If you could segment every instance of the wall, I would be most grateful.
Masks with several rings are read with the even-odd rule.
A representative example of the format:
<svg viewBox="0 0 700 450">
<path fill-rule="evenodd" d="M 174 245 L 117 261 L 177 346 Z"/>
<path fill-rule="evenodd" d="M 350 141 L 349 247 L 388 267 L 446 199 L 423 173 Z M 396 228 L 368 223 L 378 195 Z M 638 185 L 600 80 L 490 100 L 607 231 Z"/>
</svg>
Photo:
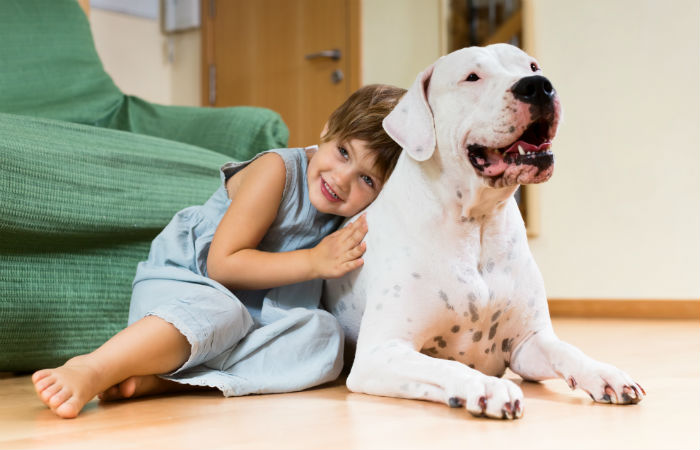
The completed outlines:
<svg viewBox="0 0 700 450">
<path fill-rule="evenodd" d="M 553 178 L 540 188 L 541 235 L 530 243 L 543 274 L 550 298 L 696 299 L 700 297 L 700 6 L 696 0 L 616 0 L 612 1 L 528 0 L 525 7 L 526 49 L 537 57 L 559 93 L 564 106 L 564 120 L 554 146 L 556 166 Z"/>
<path fill-rule="evenodd" d="M 446 1 L 436 0 L 363 0 L 362 5 L 362 54 L 363 66 L 362 71 L 364 84 L 379 83 L 393 84 L 408 89 L 418 74 L 446 51 L 446 32 L 443 15 L 446 10 Z"/>
<path fill-rule="evenodd" d="M 525 0 L 525 48 L 538 58 L 562 98 L 565 114 L 555 145 L 556 169 L 552 180 L 539 187 L 541 213 L 540 236 L 531 240 L 531 247 L 544 276 L 549 298 L 632 299 L 698 299 L 700 294 L 700 4 L 694 0 L 590 0 Z M 167 43 L 156 22 L 92 9 L 91 20 L 97 46 L 106 68 L 121 88 L 156 102 L 199 105 L 200 67 L 199 33 L 191 31 L 175 39 L 175 63 L 169 63 L 164 49 Z M 363 0 L 363 83 L 382 82 L 408 87 L 418 73 L 445 51 L 444 37 L 445 0 Z"/>
<path fill-rule="evenodd" d="M 159 21 L 103 10 L 93 7 L 90 11 L 90 21 L 95 44 L 106 71 L 111 75 L 117 85 L 126 93 L 140 96 L 150 101 L 163 104 L 192 105 L 200 105 L 201 63 L 201 44 L 199 31 L 188 31 L 167 37 L 161 33 Z"/>
</svg>

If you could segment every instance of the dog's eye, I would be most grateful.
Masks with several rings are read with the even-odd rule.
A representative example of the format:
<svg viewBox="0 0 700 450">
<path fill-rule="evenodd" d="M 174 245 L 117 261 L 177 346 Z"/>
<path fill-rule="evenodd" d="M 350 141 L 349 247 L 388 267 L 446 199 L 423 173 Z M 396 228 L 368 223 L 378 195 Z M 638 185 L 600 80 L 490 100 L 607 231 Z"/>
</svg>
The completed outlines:
<svg viewBox="0 0 700 450">
<path fill-rule="evenodd" d="M 535 72 L 539 70 L 539 68 L 534 62 L 530 64 L 530 67 L 533 72 Z"/>
<path fill-rule="evenodd" d="M 474 82 L 479 80 L 480 78 L 477 74 L 473 73 L 472 73 L 467 76 L 466 81 L 470 82 Z"/>
</svg>

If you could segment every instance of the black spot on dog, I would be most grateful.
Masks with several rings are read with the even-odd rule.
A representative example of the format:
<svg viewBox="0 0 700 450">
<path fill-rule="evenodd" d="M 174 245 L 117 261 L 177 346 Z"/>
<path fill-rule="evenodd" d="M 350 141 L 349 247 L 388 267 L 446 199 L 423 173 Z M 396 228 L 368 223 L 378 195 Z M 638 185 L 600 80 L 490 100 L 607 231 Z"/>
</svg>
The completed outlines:
<svg viewBox="0 0 700 450">
<path fill-rule="evenodd" d="M 507 339 L 503 339 L 501 346 L 501 350 L 504 352 L 510 352 L 512 347 L 513 339 L 514 338 L 505 338 Z"/>
<path fill-rule="evenodd" d="M 462 194 L 461 191 L 458 190 L 456 193 L 458 198 L 462 199 L 460 198 L 462 198 Z"/>
<path fill-rule="evenodd" d="M 451 332 L 454 333 L 455 333 L 459 332 L 460 328 L 460 326 L 459 325 L 455 325 L 451 328 Z"/>
<path fill-rule="evenodd" d="M 478 331 L 474 333 L 472 337 L 473 341 L 473 342 L 477 342 L 481 340 L 483 334 L 482 331 Z"/>
<path fill-rule="evenodd" d="M 487 272 L 490 273 L 492 272 L 495 266 L 495 262 L 491 260 L 489 261 L 488 262 L 486 268 Z"/>
<path fill-rule="evenodd" d="M 494 343 L 496 342 L 492 343 L 491 350 L 490 348 L 492 354 L 493 352 L 494 354 L 496 347 L 496 343 Z"/>
<path fill-rule="evenodd" d="M 454 310 L 454 308 L 449 302 L 448 296 L 447 295 L 444 291 L 440 290 L 439 289 L 438 295 L 439 293 L 440 299 L 444 301 L 447 309 Z"/>
<path fill-rule="evenodd" d="M 427 354 L 437 355 L 438 354 L 438 350 L 434 347 L 429 347 L 431 348 L 424 349 L 423 352 Z"/>
<path fill-rule="evenodd" d="M 471 315 L 471 321 L 474 322 L 478 320 L 479 319 L 479 315 L 477 310 L 474 304 L 470 302 L 469 307 L 469 311 Z"/>
<path fill-rule="evenodd" d="M 493 337 L 495 336 L 497 329 L 499 323 L 497 322 L 493 325 L 492 325 L 489 331 L 489 340 L 494 338 Z"/>
<path fill-rule="evenodd" d="M 421 275 L 417 273 L 412 273 L 411 275 L 416 279 L 420 279 L 421 277 Z"/>
<path fill-rule="evenodd" d="M 501 314 L 502 312 L 502 310 L 499 310 L 493 314 L 491 318 L 491 320 L 492 322 L 496 321 Z"/>
<path fill-rule="evenodd" d="M 440 348 L 445 348 L 447 344 L 445 340 L 444 340 L 442 336 L 435 336 L 433 340 L 437 343 Z"/>
</svg>

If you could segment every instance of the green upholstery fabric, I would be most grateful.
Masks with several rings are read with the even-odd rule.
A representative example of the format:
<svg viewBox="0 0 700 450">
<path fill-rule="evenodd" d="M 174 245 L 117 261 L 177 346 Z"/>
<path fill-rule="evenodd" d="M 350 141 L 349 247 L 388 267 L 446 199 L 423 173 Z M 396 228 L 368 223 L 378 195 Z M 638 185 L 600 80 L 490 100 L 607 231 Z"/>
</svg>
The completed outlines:
<svg viewBox="0 0 700 450">
<path fill-rule="evenodd" d="M 70 357 L 93 350 L 126 325 L 133 277 L 137 263 L 147 257 L 149 244 L 180 208 L 204 202 L 220 184 L 218 169 L 224 161 L 247 159 L 264 149 L 286 147 L 288 131 L 276 112 L 252 107 L 206 108 L 153 105 L 139 98 L 122 95 L 104 71 L 94 49 L 87 21 L 75 0 L 0 0 L 0 205 L 0 371 L 28 371 L 60 364 Z"/>
<path fill-rule="evenodd" d="M 268 149 L 271 144 L 280 143 L 284 148 L 288 139 L 288 130 L 277 117 L 272 121 L 270 110 L 261 115 L 261 109 L 252 107 L 218 108 L 167 106 L 149 103 L 137 97 L 127 96 L 119 111 L 106 126 L 116 129 L 170 139 L 207 148 L 229 156 L 236 160 L 246 160 L 250 158 L 252 149 Z M 241 135 L 241 129 L 248 131 Z"/>
<path fill-rule="evenodd" d="M 87 124 L 108 122 L 121 106 L 123 95 L 103 68 L 95 49 L 89 24 L 77 1 L 73 0 L 0 0 L 0 108 L 2 112 L 37 116 Z"/>
</svg>

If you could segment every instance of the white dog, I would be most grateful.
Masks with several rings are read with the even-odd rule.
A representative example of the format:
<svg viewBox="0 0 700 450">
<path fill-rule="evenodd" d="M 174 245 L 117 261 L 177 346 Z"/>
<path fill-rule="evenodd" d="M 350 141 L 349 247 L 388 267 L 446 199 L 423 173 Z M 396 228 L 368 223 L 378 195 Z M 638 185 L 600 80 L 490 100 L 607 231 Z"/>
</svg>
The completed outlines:
<svg viewBox="0 0 700 450">
<path fill-rule="evenodd" d="M 515 47 L 501 43 L 484 48 L 470 47 L 444 56 L 420 74 L 411 88 L 384 122 L 385 131 L 404 148 L 393 173 L 375 202 L 366 211 L 369 228 L 364 267 L 339 279 L 326 281 L 324 304 L 341 322 L 349 344 L 356 344 L 355 358 L 346 385 L 351 391 L 386 396 L 429 400 L 455 407 L 465 406 L 470 413 L 496 418 L 519 418 L 523 410 L 523 393 L 515 383 L 499 378 L 507 367 L 528 381 L 562 377 L 571 388 L 583 388 L 598 403 L 637 403 L 645 396 L 644 390 L 623 371 L 592 359 L 556 337 L 551 326 L 543 280 L 529 249 L 524 224 L 513 196 L 519 184 L 545 182 L 553 172 L 553 155 L 549 149 L 560 118 L 560 99 L 534 59 Z"/>
</svg>

